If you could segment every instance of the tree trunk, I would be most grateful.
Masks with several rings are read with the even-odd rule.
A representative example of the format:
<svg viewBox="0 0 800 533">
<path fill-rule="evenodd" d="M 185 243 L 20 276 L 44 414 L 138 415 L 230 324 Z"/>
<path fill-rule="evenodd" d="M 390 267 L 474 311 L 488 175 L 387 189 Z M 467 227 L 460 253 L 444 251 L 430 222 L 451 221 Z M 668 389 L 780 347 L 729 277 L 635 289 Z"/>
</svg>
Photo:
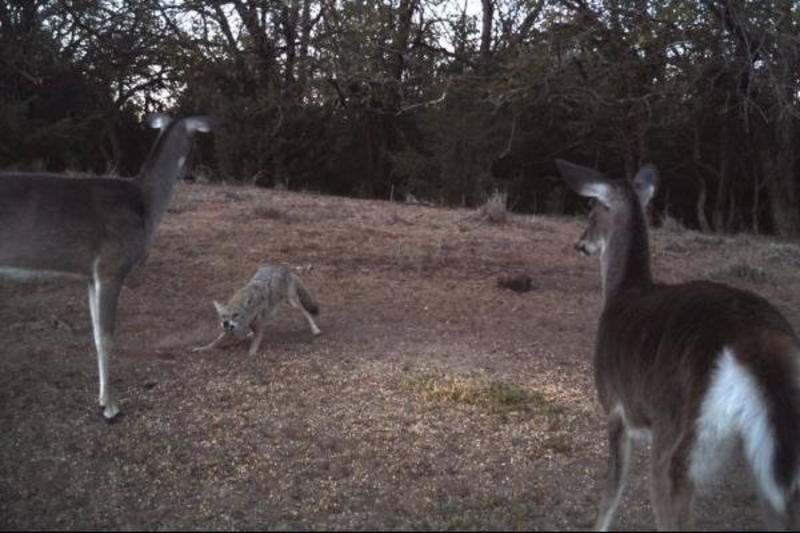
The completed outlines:
<svg viewBox="0 0 800 533">
<path fill-rule="evenodd" d="M 800 52 L 800 48 L 795 42 L 796 29 L 793 21 L 791 0 L 781 0 L 778 4 L 778 8 L 781 12 L 778 41 L 784 43 L 774 54 L 774 70 L 778 75 L 774 88 L 783 93 L 778 100 L 772 113 L 775 118 L 770 124 L 761 124 L 768 127 L 762 129 L 761 144 L 758 151 L 761 161 L 762 174 L 766 180 L 768 196 L 772 207 L 770 211 L 775 232 L 782 236 L 797 235 L 800 230 L 800 216 L 796 203 L 796 192 L 794 170 L 795 149 L 793 125 L 793 114 L 791 110 L 791 103 L 796 101 L 796 94 L 793 85 L 795 62 L 794 58 Z"/>
<path fill-rule="evenodd" d="M 123 152 L 116 126 L 113 119 L 109 117 L 106 120 L 106 126 L 105 131 L 111 150 L 111 154 L 106 154 L 105 171 L 107 174 L 119 171 L 121 167 L 122 155 Z"/>
<path fill-rule="evenodd" d="M 310 12 L 311 0 L 304 0 L 301 18 L 301 31 L 299 47 L 297 83 L 300 94 L 304 94 L 308 83 L 309 71 L 309 50 L 312 30 L 314 25 L 312 22 Z"/>
<path fill-rule="evenodd" d="M 700 134 L 696 124 L 693 130 L 693 148 L 692 152 L 694 173 L 695 173 L 695 180 L 698 184 L 699 191 L 696 206 L 696 214 L 700 228 L 703 233 L 711 233 L 712 229 L 710 224 L 706 215 L 706 206 L 708 189 L 705 179 L 700 172 L 698 167 L 698 163 L 701 159 L 701 155 Z"/>
<path fill-rule="evenodd" d="M 252 51 L 257 67 L 257 76 L 261 85 L 258 91 L 270 90 L 273 86 L 273 75 L 275 71 L 275 47 L 266 27 L 264 17 L 264 11 L 259 12 L 261 4 L 255 0 L 233 0 L 234 6 L 237 11 L 248 34 L 252 40 Z"/>
<path fill-rule="evenodd" d="M 391 76 L 396 82 L 401 82 L 406 65 L 405 58 L 408 51 L 408 45 L 411 29 L 412 18 L 417 5 L 418 0 L 401 0 L 398 11 L 399 17 L 393 45 L 393 58 L 391 66 Z"/>
<path fill-rule="evenodd" d="M 299 6 L 296 1 L 281 5 L 280 22 L 284 39 L 284 79 L 282 93 L 283 105 L 290 106 L 296 102 L 298 96 L 297 91 L 296 69 L 297 49 L 297 28 L 299 12 Z"/>
<path fill-rule="evenodd" d="M 726 208 L 728 205 L 732 180 L 731 171 L 731 133 L 732 123 L 727 114 L 723 114 L 722 118 L 720 136 L 718 184 L 712 214 L 712 223 L 714 231 L 719 233 L 723 233 L 729 230 L 726 221 Z"/>
<path fill-rule="evenodd" d="M 707 196 L 707 189 L 705 181 L 701 176 L 697 176 L 697 181 L 700 189 L 698 195 L 696 206 L 696 212 L 700 229 L 704 233 L 711 233 L 712 230 L 705 213 L 705 207 Z"/>
<path fill-rule="evenodd" d="M 491 59 L 492 52 L 491 48 L 492 38 L 492 28 L 494 12 L 494 0 L 482 0 L 482 25 L 480 51 L 480 64 L 479 66 L 481 75 L 488 75 L 491 65 L 492 57 Z"/>
<path fill-rule="evenodd" d="M 777 120 L 773 125 L 762 125 L 771 130 L 760 136 L 758 152 L 761 174 L 766 182 L 767 194 L 770 204 L 770 214 L 774 232 L 781 236 L 789 236 L 796 235 L 800 229 L 800 220 L 796 203 L 796 193 L 794 179 L 794 152 L 791 115 Z"/>
</svg>

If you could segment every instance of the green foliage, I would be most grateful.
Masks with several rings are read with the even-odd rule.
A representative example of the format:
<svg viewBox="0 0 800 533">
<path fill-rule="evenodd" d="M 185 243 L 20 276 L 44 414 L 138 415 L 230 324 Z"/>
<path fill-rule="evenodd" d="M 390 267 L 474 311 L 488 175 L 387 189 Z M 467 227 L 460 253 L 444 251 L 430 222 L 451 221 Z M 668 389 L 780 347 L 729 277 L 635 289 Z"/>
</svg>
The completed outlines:
<svg viewBox="0 0 800 533">
<path fill-rule="evenodd" d="M 70 170 L 101 172 L 113 168 L 118 172 L 131 173 L 137 171 L 146 150 L 147 136 L 139 125 L 135 113 L 141 112 L 142 101 L 136 102 L 137 88 L 153 90 L 163 87 L 162 74 L 154 75 L 146 58 L 153 54 L 153 48 L 163 46 L 163 40 L 158 40 L 154 2 L 123 3 L 95 2 L 66 3 L 48 0 L 22 0 L 0 5 L 0 154 L 0 168 L 61 171 Z"/>
<path fill-rule="evenodd" d="M 495 189 L 507 191 L 509 206 L 531 212 L 580 210 L 579 200 L 564 191 L 552 162 L 557 156 L 596 166 L 614 177 L 630 177 L 643 162 L 658 164 L 665 190 L 656 199 L 656 211 L 669 202 L 670 213 L 692 227 L 701 222 L 717 231 L 746 230 L 800 231 L 800 211 L 796 203 L 798 118 L 800 114 L 800 9 L 791 1 L 606 0 L 595 2 L 566 2 L 558 0 L 505 0 L 492 2 L 492 19 L 466 11 L 457 0 L 294 0 L 287 2 L 183 0 L 172 2 L 66 2 L 25 0 L 0 7 L 0 166 L 99 169 L 114 165 L 136 170 L 150 138 L 134 125 L 144 112 L 166 107 L 182 112 L 214 113 L 225 123 L 195 161 L 213 168 L 218 178 L 340 194 L 384 198 L 410 195 L 440 204 L 477 206 Z"/>
</svg>

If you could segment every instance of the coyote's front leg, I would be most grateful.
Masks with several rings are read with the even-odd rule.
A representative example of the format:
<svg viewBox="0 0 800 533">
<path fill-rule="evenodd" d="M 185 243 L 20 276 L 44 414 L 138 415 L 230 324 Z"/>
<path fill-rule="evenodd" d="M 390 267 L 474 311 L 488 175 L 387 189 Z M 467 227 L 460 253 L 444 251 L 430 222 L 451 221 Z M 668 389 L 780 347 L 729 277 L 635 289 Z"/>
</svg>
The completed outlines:
<svg viewBox="0 0 800 533">
<path fill-rule="evenodd" d="M 192 351 L 197 352 L 205 351 L 217 348 L 230 343 L 234 336 L 231 332 L 227 331 L 223 331 L 214 341 L 206 345 L 194 348 Z"/>
<path fill-rule="evenodd" d="M 254 333 L 249 350 L 249 355 L 253 356 L 257 354 L 266 329 L 266 320 L 257 321 L 254 327 Z"/>
</svg>

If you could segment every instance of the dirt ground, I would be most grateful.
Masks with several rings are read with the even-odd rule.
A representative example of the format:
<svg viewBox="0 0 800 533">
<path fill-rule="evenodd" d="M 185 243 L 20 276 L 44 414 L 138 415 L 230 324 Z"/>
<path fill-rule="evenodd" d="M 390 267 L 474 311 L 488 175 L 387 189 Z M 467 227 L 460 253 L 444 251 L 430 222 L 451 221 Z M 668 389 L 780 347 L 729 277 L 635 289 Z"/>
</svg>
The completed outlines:
<svg viewBox="0 0 800 533">
<path fill-rule="evenodd" d="M 105 425 L 96 404 L 97 380 L 85 284 L 72 281 L 0 282 L 0 529 L 156 530 L 305 529 L 570 530 L 591 528 L 599 501 L 605 458 L 604 422 L 592 384 L 590 354 L 601 303 L 599 264 L 571 250 L 584 224 L 580 219 L 515 216 L 500 226 L 478 221 L 472 212 L 237 187 L 181 184 L 147 263 L 128 280 L 120 301 L 112 381 L 126 415 L 118 424 Z M 660 280 L 715 279 L 765 294 L 795 324 L 800 325 L 800 247 L 751 237 L 721 238 L 684 231 L 671 225 L 653 232 L 653 268 Z M 224 301 L 267 259 L 306 269 L 300 274 L 319 299 L 321 336 L 313 338 L 301 314 L 289 308 L 280 312 L 257 356 L 247 356 L 247 344 L 200 354 L 190 350 L 218 335 L 212 299 Z M 733 467 L 731 475 L 697 502 L 696 525 L 703 529 L 759 529 L 758 507 L 748 477 Z M 647 487 L 646 445 L 640 445 L 616 527 L 627 531 L 654 528 Z M 532 291 L 521 294 L 498 286 L 498 277 L 525 273 L 532 278 Z"/>
</svg>

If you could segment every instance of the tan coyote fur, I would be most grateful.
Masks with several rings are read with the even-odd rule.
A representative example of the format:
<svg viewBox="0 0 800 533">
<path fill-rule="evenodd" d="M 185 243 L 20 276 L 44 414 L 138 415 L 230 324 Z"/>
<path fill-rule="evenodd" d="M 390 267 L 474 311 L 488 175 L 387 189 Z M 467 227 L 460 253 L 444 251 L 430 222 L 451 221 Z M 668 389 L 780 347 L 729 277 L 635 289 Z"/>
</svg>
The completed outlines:
<svg viewBox="0 0 800 533">
<path fill-rule="evenodd" d="M 216 348 L 247 337 L 251 332 L 254 334 L 249 351 L 250 355 L 256 354 L 263 338 L 267 322 L 274 317 L 281 303 L 286 303 L 301 311 L 307 320 L 314 335 L 322 333 L 311 316 L 318 314 L 319 308 L 314 296 L 297 275 L 284 266 L 270 263 L 263 263 L 250 281 L 233 295 L 226 305 L 213 301 L 218 314 L 223 331 L 212 343 L 195 349 L 199 351 Z"/>
</svg>

